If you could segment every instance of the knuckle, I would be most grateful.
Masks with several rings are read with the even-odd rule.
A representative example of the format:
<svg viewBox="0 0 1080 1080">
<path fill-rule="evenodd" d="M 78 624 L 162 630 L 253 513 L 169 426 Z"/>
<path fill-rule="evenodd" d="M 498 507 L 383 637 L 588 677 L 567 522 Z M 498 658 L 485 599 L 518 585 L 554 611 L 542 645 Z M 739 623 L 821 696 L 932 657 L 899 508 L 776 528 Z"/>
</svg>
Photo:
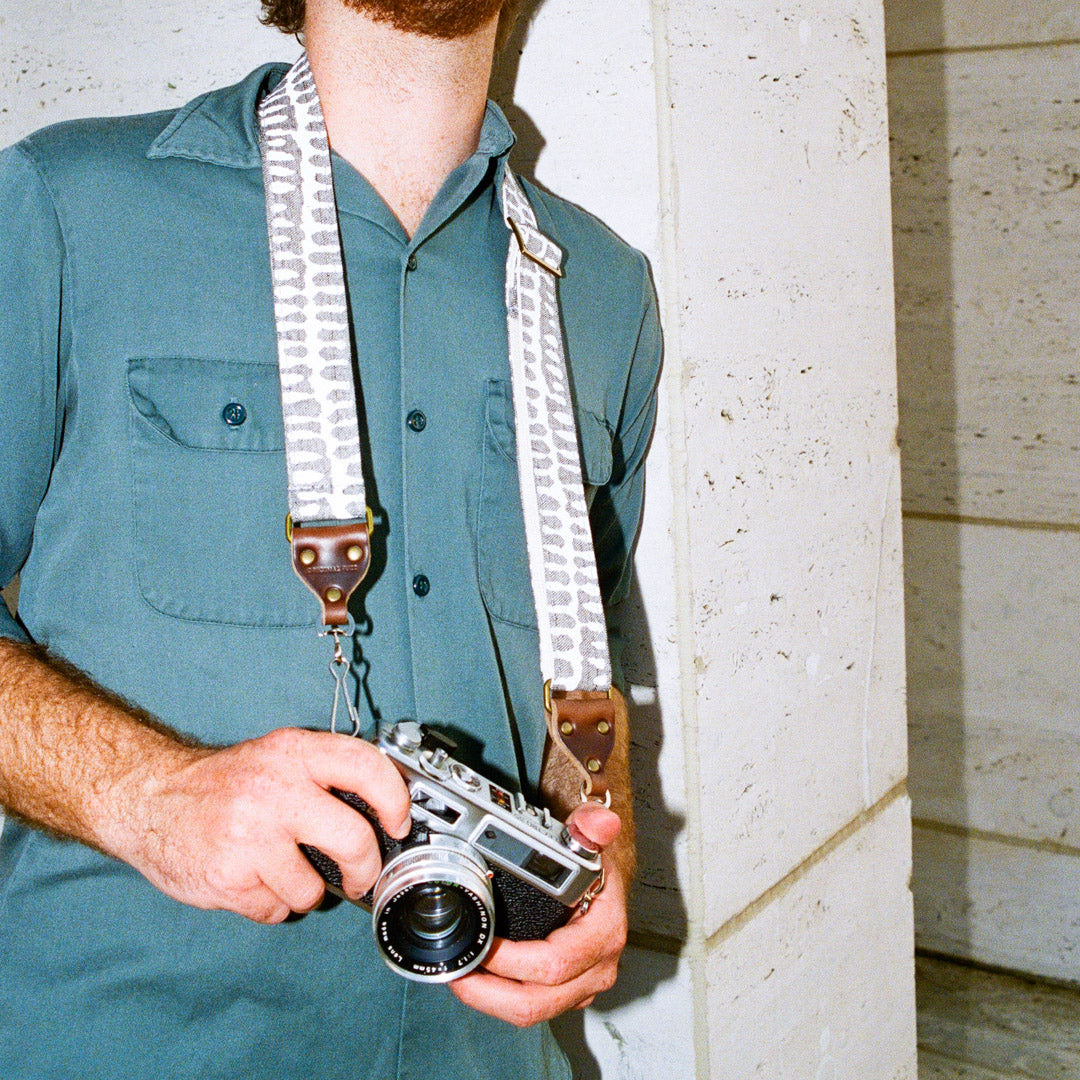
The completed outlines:
<svg viewBox="0 0 1080 1080">
<path fill-rule="evenodd" d="M 599 976 L 599 986 L 601 993 L 612 989 L 616 982 L 617 976 L 617 967 L 611 964 L 600 971 Z"/>
<path fill-rule="evenodd" d="M 325 894 L 325 887 L 321 881 L 316 880 L 304 883 L 297 892 L 293 909 L 297 911 L 310 911 L 319 905 Z"/>
<path fill-rule="evenodd" d="M 371 891 L 375 885 L 382 866 L 371 864 L 364 866 L 355 866 L 347 873 L 343 873 L 343 890 L 351 899 L 357 899 Z"/>
<path fill-rule="evenodd" d="M 277 925 L 284 921 L 290 913 L 290 908 L 281 901 L 273 903 L 253 905 L 246 911 L 240 912 L 253 921 L 265 925 Z"/>
<path fill-rule="evenodd" d="M 548 985 L 560 985 L 568 980 L 570 975 L 568 961 L 560 954 L 554 954 L 540 964 L 540 981 Z"/>
<path fill-rule="evenodd" d="M 519 1028 L 524 1029 L 533 1027 L 545 1018 L 539 1006 L 531 1000 L 517 1005 L 512 1011 L 510 1023 Z"/>
<path fill-rule="evenodd" d="M 291 756 L 300 752 L 302 739 L 302 733 L 297 728 L 278 728 L 268 733 L 259 740 L 267 750 L 276 755 Z"/>
<path fill-rule="evenodd" d="M 342 861 L 369 870 L 376 862 L 374 833 L 360 818 L 354 823 L 350 823 L 350 828 L 342 833 L 338 841 L 338 853 Z"/>
<path fill-rule="evenodd" d="M 238 872 L 239 868 L 231 860 L 223 863 L 215 861 L 206 866 L 203 872 L 203 880 L 212 893 L 235 904 L 243 903 L 242 899 L 257 882 L 249 874 Z"/>
</svg>

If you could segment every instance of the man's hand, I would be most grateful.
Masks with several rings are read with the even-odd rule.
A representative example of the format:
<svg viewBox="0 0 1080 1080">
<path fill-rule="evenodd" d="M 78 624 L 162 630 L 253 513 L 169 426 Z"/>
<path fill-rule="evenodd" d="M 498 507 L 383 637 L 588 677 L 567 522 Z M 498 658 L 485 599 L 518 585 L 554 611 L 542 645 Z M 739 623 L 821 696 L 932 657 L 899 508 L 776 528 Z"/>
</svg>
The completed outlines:
<svg viewBox="0 0 1080 1080">
<path fill-rule="evenodd" d="M 481 969 L 449 984 L 451 991 L 466 1005 L 522 1028 L 550 1019 L 570 1009 L 587 1007 L 596 995 L 612 987 L 627 934 L 626 885 L 613 859 L 604 855 L 606 885 L 583 916 L 577 912 L 566 926 L 555 930 L 546 940 L 534 942 L 511 942 L 498 938 Z M 614 841 L 621 825 L 617 815 L 597 804 L 584 804 L 576 809 L 567 822 L 572 831 L 592 847 L 606 848 Z"/>
<path fill-rule="evenodd" d="M 226 909 L 263 923 L 279 923 L 292 912 L 306 912 L 317 906 L 324 897 L 324 882 L 298 848 L 299 843 L 313 845 L 341 866 L 344 893 L 356 900 L 369 890 L 379 874 L 382 861 L 374 832 L 366 819 L 327 791 L 331 786 L 358 794 L 376 811 L 385 830 L 399 839 L 409 831 L 409 798 L 405 783 L 392 763 L 369 743 L 344 736 L 283 728 L 260 738 L 219 750 L 189 749 L 162 774 L 148 768 L 145 781 L 132 775 L 122 818 L 103 838 L 103 847 L 127 861 L 159 889 L 181 902 L 205 909 Z"/>
</svg>

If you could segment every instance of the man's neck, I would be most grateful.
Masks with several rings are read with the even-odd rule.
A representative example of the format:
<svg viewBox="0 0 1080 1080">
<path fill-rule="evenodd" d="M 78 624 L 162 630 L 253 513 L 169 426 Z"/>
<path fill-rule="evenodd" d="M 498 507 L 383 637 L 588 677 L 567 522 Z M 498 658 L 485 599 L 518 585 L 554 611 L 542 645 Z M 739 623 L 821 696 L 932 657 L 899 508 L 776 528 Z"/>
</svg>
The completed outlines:
<svg viewBox="0 0 1080 1080">
<path fill-rule="evenodd" d="M 339 0 L 308 0 L 305 40 L 333 149 L 370 182 L 412 237 L 446 177 L 477 150 L 494 52 L 497 17 L 470 36 L 445 41 L 406 33 L 345 7 Z"/>
</svg>

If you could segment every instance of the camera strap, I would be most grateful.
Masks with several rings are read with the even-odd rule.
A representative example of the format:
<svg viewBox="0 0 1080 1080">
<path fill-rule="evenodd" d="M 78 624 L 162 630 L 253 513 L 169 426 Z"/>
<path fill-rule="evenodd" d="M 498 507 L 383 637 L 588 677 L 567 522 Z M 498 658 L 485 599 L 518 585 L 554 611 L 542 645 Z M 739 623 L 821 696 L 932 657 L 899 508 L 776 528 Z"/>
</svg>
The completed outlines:
<svg viewBox="0 0 1080 1080">
<path fill-rule="evenodd" d="M 368 570 L 373 519 L 365 495 L 343 258 L 334 192 L 329 142 L 314 79 L 305 53 L 260 105 L 259 118 L 288 477 L 288 532 L 294 569 L 319 600 L 325 632 L 335 638 L 335 707 L 348 671 L 340 640 L 352 631 L 346 604 Z M 606 628 L 585 497 L 558 302 L 557 279 L 563 276 L 561 249 L 540 231 L 532 208 L 518 180 L 506 168 L 500 193 L 509 239 L 506 269 L 507 328 L 519 480 L 532 592 L 537 613 L 545 710 L 552 739 L 566 750 L 582 774 L 583 796 L 603 798 L 607 791 L 603 769 L 614 743 L 611 671 Z"/>
</svg>

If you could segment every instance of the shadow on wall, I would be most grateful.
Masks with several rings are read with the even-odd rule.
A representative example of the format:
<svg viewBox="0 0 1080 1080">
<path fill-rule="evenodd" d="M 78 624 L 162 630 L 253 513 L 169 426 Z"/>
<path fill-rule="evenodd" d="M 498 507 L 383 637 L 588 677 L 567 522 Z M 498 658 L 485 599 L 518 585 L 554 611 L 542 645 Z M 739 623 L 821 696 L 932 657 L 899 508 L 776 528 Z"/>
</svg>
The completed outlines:
<svg viewBox="0 0 1080 1080">
<path fill-rule="evenodd" d="M 624 962 L 621 978 L 613 989 L 599 998 L 590 1009 L 621 1049 L 622 1039 L 611 1013 L 652 995 L 660 985 L 677 977 L 678 948 L 687 938 L 687 912 L 677 885 L 674 844 L 686 821 L 665 807 L 658 766 L 663 739 L 663 719 L 659 702 L 654 698 L 650 703 L 629 703 L 632 738 L 631 767 L 634 783 L 639 865 L 639 873 L 631 901 L 631 947 L 637 944 L 641 950 L 629 963 Z M 656 687 L 658 677 L 645 608 L 635 574 L 631 593 L 618 610 L 618 631 L 624 643 L 622 656 L 625 676 L 629 686 Z M 585 1015 L 573 1011 L 556 1020 L 552 1030 L 573 1064 L 575 1080 L 601 1080 L 601 1070 L 586 1040 Z M 649 946 L 668 943 L 662 952 Z"/>
<path fill-rule="evenodd" d="M 658 767 L 663 738 L 663 717 L 654 694 L 649 701 L 629 702 L 640 873 L 631 902 L 631 942 L 639 945 L 641 962 L 631 964 L 614 989 L 601 997 L 591 1009 L 616 1041 L 620 1040 L 614 1025 L 603 1017 L 616 1010 L 651 995 L 659 985 L 677 976 L 678 950 L 687 933 L 687 912 L 676 882 L 675 841 L 684 826 L 684 819 L 666 809 Z M 518 138 L 511 159 L 514 170 L 532 181 L 546 141 L 532 118 L 513 101 L 518 72 L 531 21 L 545 0 L 526 0 L 513 33 L 496 63 L 490 93 L 504 111 Z M 659 680 L 645 608 L 636 576 L 629 596 L 618 611 L 618 631 L 623 641 L 623 668 L 629 685 L 655 689 Z M 560 1018 L 553 1026 L 559 1042 L 572 1061 L 576 1080 L 600 1080 L 600 1067 L 586 1042 L 584 1013 L 573 1012 Z M 649 943 L 662 945 L 661 951 L 649 948 Z"/>
<path fill-rule="evenodd" d="M 955 354 L 955 296 L 951 218 L 951 158 L 945 54 L 890 55 L 889 100 L 892 164 L 892 190 L 899 399 L 899 434 L 903 468 L 906 635 L 909 699 L 910 785 L 916 829 L 913 883 L 917 945 L 929 941 L 940 951 L 944 935 L 967 939 L 968 867 L 962 854 L 948 864 L 928 859 L 925 852 L 940 845 L 919 844 L 919 833 L 936 828 L 924 792 L 948 790 L 965 805 L 961 565 L 959 506 L 957 358 Z M 922 0 L 917 11 L 927 41 L 944 41 L 943 0 Z M 963 852 L 963 845 L 950 845 L 949 850 Z"/>
<path fill-rule="evenodd" d="M 503 110 L 516 136 L 516 142 L 510 159 L 513 170 L 531 181 L 535 181 L 536 168 L 545 143 L 539 129 L 526 112 L 513 101 L 521 59 L 531 21 L 546 0 L 525 0 L 515 27 L 508 41 L 496 58 L 489 95 Z"/>
</svg>

